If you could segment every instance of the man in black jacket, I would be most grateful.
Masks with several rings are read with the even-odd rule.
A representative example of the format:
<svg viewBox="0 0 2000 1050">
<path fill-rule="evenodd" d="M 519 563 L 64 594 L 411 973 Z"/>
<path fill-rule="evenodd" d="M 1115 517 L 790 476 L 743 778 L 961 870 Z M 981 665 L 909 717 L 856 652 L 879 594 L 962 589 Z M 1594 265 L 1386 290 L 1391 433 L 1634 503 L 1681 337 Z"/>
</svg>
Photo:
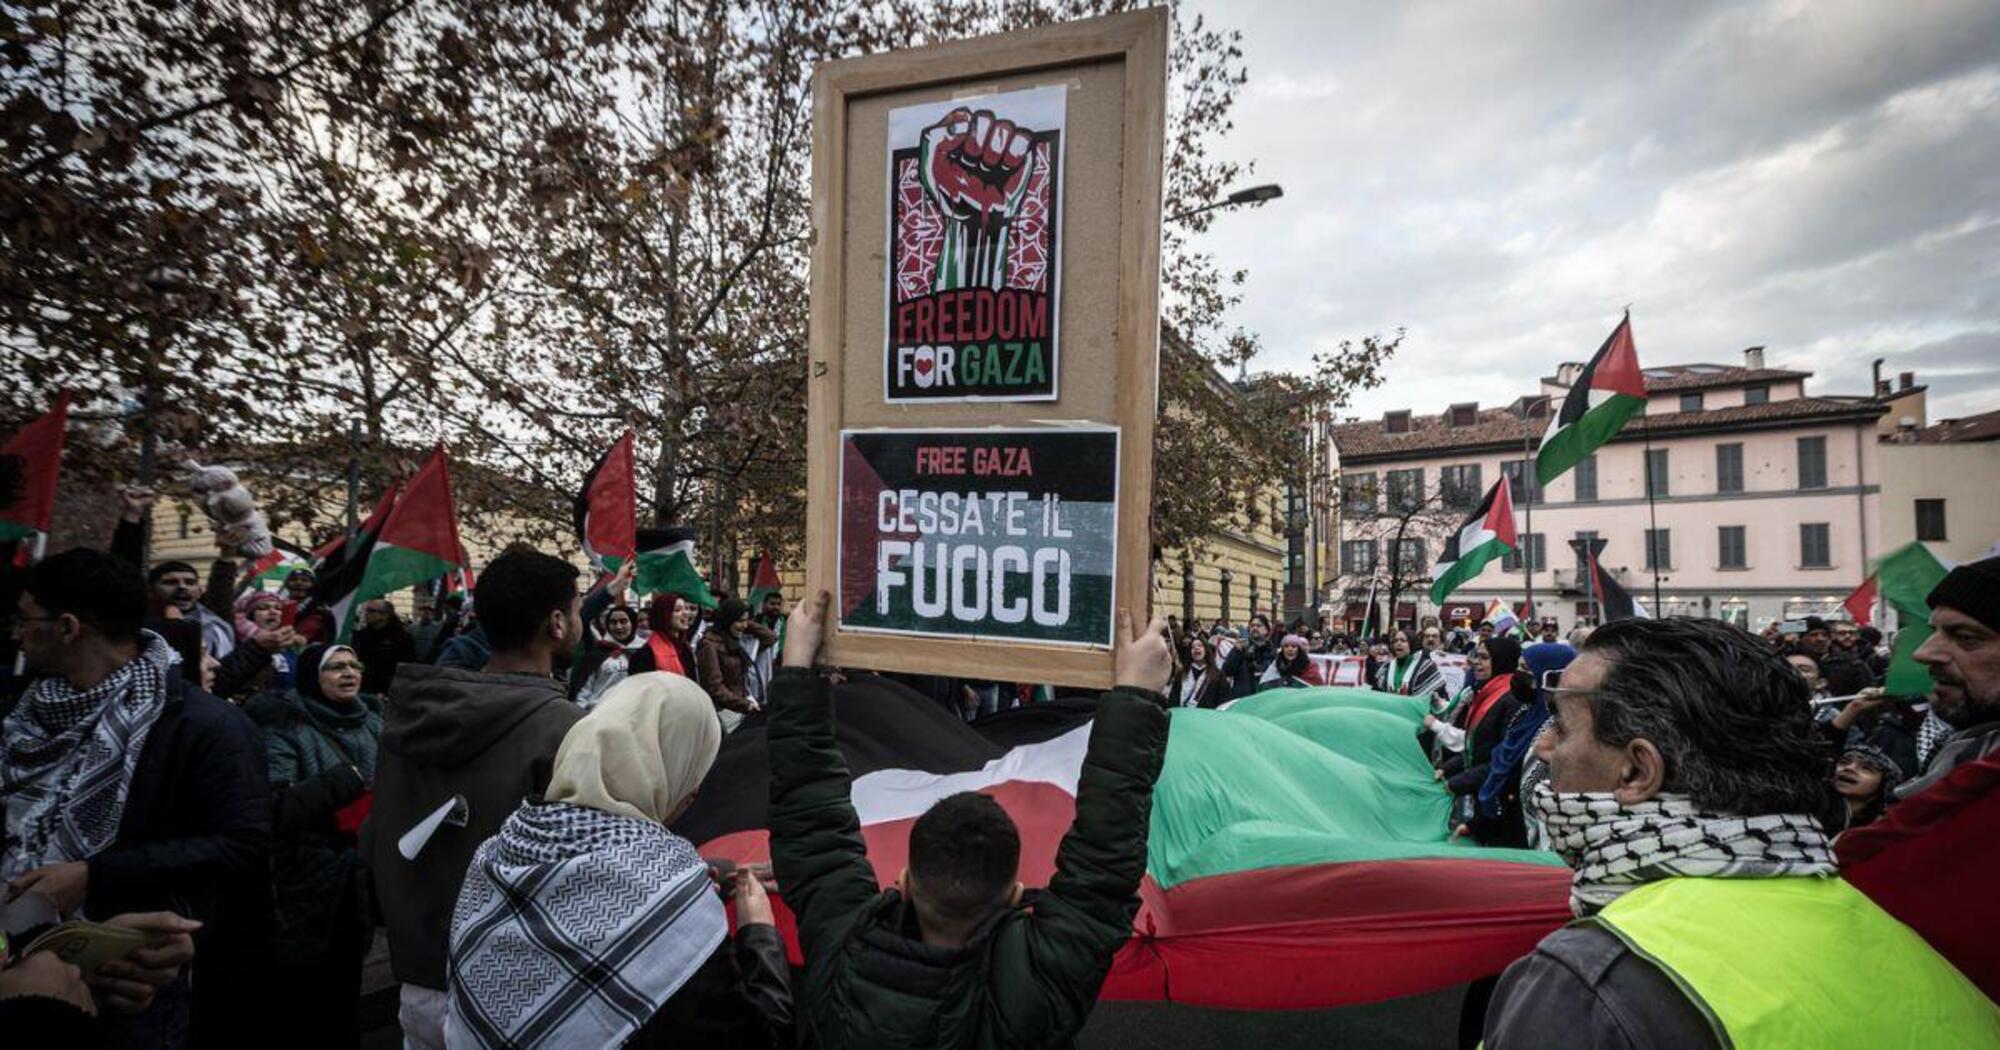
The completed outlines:
<svg viewBox="0 0 2000 1050">
<path fill-rule="evenodd" d="M 1236 645 L 1224 662 L 1222 670 L 1231 683 L 1231 697 L 1239 698 L 1251 695 L 1258 690 L 1260 679 L 1275 657 L 1277 649 L 1271 638 L 1271 625 L 1268 617 L 1260 613 L 1252 616 L 1248 624 L 1249 637 L 1247 643 Z"/>
<path fill-rule="evenodd" d="M 1076 793 L 1076 817 L 1057 852 L 1056 871 L 1047 888 L 1026 900 L 1016 876 L 1020 840 L 1010 818 L 990 797 L 966 792 L 939 800 L 911 829 L 909 865 L 892 890 L 880 891 L 862 839 L 844 758 L 835 742 L 830 683 L 810 670 L 824 637 L 828 597 L 824 592 L 792 612 L 783 667 L 772 686 L 769 737 L 771 854 L 781 892 L 794 912 L 806 969 L 798 1000 L 822 1050 L 909 1046 L 952 1048 L 1053 1047 L 1070 1045 L 1086 1020 L 1118 950 L 1128 941 L 1145 864 L 1151 794 L 1166 752 L 1168 720 L 1159 695 L 1172 673 L 1173 656 L 1160 619 L 1134 635 L 1128 613 L 1121 613 L 1114 688 L 1100 699 Z"/>
<path fill-rule="evenodd" d="M 78 548 L 45 559 L 27 572 L 13 628 L 34 679 L 0 727 L 0 797 L 6 816 L 0 871 L 13 895 L 31 890 L 46 895 L 62 914 L 101 920 L 126 912 L 171 911 L 205 923 L 196 940 L 192 1003 L 187 980 L 162 990 L 143 1014 L 103 1022 L 106 1046 L 236 1045 L 253 1029 L 269 921 L 267 869 L 271 805 L 261 738 L 247 716 L 170 672 L 165 642 L 140 626 L 146 614 L 146 588 L 135 567 L 102 552 Z"/>
<path fill-rule="evenodd" d="M 563 682 L 550 675 L 559 658 L 565 668 L 582 631 L 574 566 L 528 549 L 511 549 L 491 562 L 477 583 L 475 601 L 493 651 L 481 670 L 413 664 L 401 665 L 389 690 L 377 764 L 373 809 L 361 832 L 361 855 L 371 872 L 388 933 L 393 973 L 403 984 L 399 1017 L 407 1047 L 442 1047 L 448 939 L 453 908 L 475 848 L 496 832 L 524 798 L 545 790 L 562 737 L 583 713 L 567 699 Z"/>
</svg>

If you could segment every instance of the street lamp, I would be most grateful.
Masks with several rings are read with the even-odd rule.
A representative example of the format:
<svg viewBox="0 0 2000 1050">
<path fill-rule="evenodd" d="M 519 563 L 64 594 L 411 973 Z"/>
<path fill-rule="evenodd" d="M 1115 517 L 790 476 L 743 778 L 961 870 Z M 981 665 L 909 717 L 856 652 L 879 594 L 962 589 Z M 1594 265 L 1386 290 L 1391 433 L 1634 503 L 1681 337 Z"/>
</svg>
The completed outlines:
<svg viewBox="0 0 2000 1050">
<path fill-rule="evenodd" d="M 1174 214 L 1167 217 L 1166 222 L 1178 221 L 1211 210 L 1247 204 L 1258 204 L 1279 198 L 1283 195 L 1282 187 L 1276 184 L 1266 184 L 1238 190 L 1230 194 L 1224 199 Z"/>
</svg>

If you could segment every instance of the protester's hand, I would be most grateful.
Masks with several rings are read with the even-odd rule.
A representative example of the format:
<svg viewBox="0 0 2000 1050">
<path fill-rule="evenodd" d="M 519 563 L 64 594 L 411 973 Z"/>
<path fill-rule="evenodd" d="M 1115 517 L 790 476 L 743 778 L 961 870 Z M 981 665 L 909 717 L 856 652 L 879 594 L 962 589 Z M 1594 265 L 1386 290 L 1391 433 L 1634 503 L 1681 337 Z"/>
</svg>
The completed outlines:
<svg viewBox="0 0 2000 1050">
<path fill-rule="evenodd" d="M 622 600 L 635 579 L 637 558 L 625 559 L 608 585 L 608 593 L 617 598 Z"/>
<path fill-rule="evenodd" d="M 1118 646 L 1114 655 L 1114 680 L 1118 686 L 1144 689 L 1156 693 L 1163 692 L 1171 681 L 1174 661 L 1172 648 L 1167 639 L 1165 622 L 1155 615 L 1142 632 L 1132 631 L 1132 619 L 1129 609 L 1118 612 Z"/>
<path fill-rule="evenodd" d="M 88 863 L 79 861 L 43 866 L 23 873 L 9 884 L 8 899 L 33 889 L 48 897 L 59 913 L 68 915 L 81 906 L 86 896 L 88 873 Z"/>
<path fill-rule="evenodd" d="M 123 1013 L 139 1013 L 148 1008 L 157 992 L 174 981 L 182 968 L 192 961 L 195 953 L 192 935 L 202 924 L 170 912 L 122 913 L 107 920 L 108 925 L 121 926 L 149 935 L 148 942 L 120 959 L 107 963 L 85 980 L 98 992 L 108 1010 Z"/>
<path fill-rule="evenodd" d="M 156 501 L 157 493 L 151 487 L 134 484 L 121 486 L 120 495 L 122 506 L 122 520 L 135 524 L 140 523 Z"/>
<path fill-rule="evenodd" d="M 282 626 L 277 628 L 265 629 L 258 629 L 253 637 L 256 644 L 268 652 L 276 653 L 295 645 L 299 640 L 295 628 L 288 626 Z"/>
<path fill-rule="evenodd" d="M 1440 782 L 1444 780 L 1444 773 L 1442 769 L 1434 769 L 1434 781 L 1438 781 Z"/>
<path fill-rule="evenodd" d="M 77 968 L 50 952 L 43 951 L 31 954 L 12 967 L 0 971 L 0 1000 L 31 997 L 51 998 L 71 1004 L 90 1016 L 96 1016 L 97 1008 L 89 987 Z"/>
<path fill-rule="evenodd" d="M 829 629 L 828 611 L 830 602 L 830 594 L 823 589 L 817 595 L 798 603 L 789 614 L 781 665 L 790 668 L 810 668 L 815 665 Z"/>
<path fill-rule="evenodd" d="M 1450 837 L 1453 840 L 1470 837 L 1472 831 L 1467 824 L 1459 824 L 1454 829 Z"/>
<path fill-rule="evenodd" d="M 738 926 L 756 924 L 775 925 L 775 918 L 768 894 L 763 882 L 748 865 L 736 869 L 734 899 Z"/>
<path fill-rule="evenodd" d="M 1863 715 L 1887 703 L 1885 691 L 1879 687 L 1871 687 L 1857 694 L 1855 698 L 1844 705 L 1834 718 L 1835 727 L 1841 729 L 1849 728 Z"/>
<path fill-rule="evenodd" d="M 1434 732 L 1439 722 L 1435 715 L 1426 713 L 1423 720 L 1424 729 Z"/>
</svg>

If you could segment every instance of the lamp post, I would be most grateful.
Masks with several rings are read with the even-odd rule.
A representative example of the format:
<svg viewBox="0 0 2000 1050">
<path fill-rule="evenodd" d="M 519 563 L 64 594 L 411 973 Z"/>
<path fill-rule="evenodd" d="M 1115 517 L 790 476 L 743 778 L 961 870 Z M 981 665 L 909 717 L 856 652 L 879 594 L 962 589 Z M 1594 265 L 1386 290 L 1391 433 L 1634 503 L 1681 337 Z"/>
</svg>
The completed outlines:
<svg viewBox="0 0 2000 1050">
<path fill-rule="evenodd" d="M 1164 221 L 1170 222 L 1179 221 L 1198 214 L 1217 209 L 1248 204 L 1260 204 L 1283 196 L 1282 187 L 1276 184 L 1265 184 L 1235 191 L 1223 199 L 1170 215 Z"/>
</svg>

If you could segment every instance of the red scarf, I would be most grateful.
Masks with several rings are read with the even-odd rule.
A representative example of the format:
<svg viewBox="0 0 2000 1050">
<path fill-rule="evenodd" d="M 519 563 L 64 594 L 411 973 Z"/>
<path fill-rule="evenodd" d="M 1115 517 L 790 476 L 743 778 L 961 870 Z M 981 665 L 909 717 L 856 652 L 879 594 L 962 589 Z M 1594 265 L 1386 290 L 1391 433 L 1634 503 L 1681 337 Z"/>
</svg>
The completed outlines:
<svg viewBox="0 0 2000 1050">
<path fill-rule="evenodd" d="M 684 666 L 677 647 L 661 632 L 655 631 L 648 638 L 647 645 L 654 657 L 656 670 L 675 673 L 687 677 L 692 677 Z"/>
<path fill-rule="evenodd" d="M 1472 732 L 1492 706 L 1512 690 L 1512 678 L 1511 674 L 1497 675 L 1479 687 L 1465 728 L 1467 733 Z"/>
</svg>

